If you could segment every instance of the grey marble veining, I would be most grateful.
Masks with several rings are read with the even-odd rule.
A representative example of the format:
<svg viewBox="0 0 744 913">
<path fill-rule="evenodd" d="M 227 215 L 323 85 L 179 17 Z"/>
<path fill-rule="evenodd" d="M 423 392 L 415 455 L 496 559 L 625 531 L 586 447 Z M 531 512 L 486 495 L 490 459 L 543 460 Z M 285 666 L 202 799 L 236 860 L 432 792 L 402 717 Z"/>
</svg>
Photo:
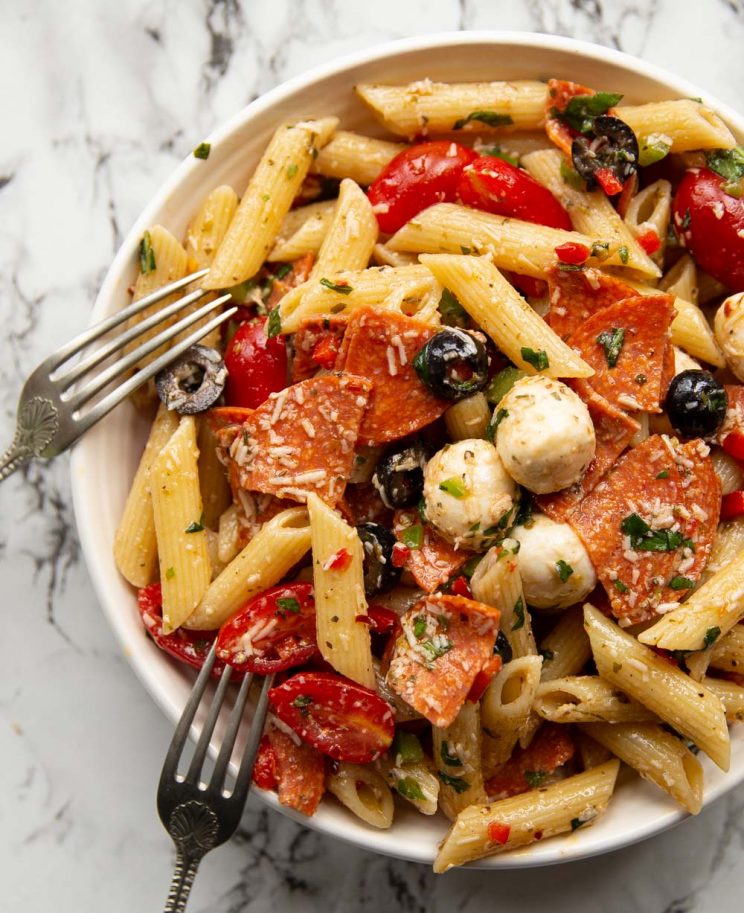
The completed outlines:
<svg viewBox="0 0 744 913">
<path fill-rule="evenodd" d="M 16 399 L 23 378 L 45 354 L 84 325 L 97 288 L 127 228 L 165 177 L 213 126 L 271 86 L 320 62 L 357 48 L 425 31 L 490 28 L 548 31 L 588 39 L 634 53 L 678 72 L 740 109 L 744 74 L 744 5 L 741 0 L 525 0 L 521 3 L 498 0 L 212 0 L 7 2 L 0 6 L 0 303 L 3 332 L 0 365 L 0 435 L 10 440 Z M 81 555 L 71 512 L 67 459 L 35 466 L 0 487 L 0 554 L 3 594 L 0 678 L 0 837 L 0 911 L 159 910 L 170 874 L 171 846 L 155 815 L 153 799 L 157 775 L 171 730 L 125 662 L 97 606 Z M 376 912 L 431 913 L 545 910 L 663 913 L 739 913 L 744 885 L 744 789 L 740 788 L 693 820 L 660 837 L 605 857 L 538 871 L 499 873 L 463 871 L 437 878 L 423 867 L 374 856 L 301 828 L 251 799 L 239 836 L 206 860 L 196 882 L 190 909 L 212 913 Z"/>
</svg>

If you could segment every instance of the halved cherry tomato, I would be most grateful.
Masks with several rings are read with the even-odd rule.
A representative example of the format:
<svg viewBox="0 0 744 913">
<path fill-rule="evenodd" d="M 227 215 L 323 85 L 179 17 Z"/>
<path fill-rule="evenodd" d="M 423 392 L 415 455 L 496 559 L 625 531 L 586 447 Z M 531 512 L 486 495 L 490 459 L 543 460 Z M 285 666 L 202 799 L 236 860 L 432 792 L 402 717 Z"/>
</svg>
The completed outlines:
<svg viewBox="0 0 744 913">
<path fill-rule="evenodd" d="M 384 606 L 375 604 L 370 604 L 367 609 L 367 613 L 370 620 L 371 629 L 374 633 L 381 634 L 387 634 L 394 630 L 399 624 L 399 617 L 397 613 L 390 609 Z"/>
<path fill-rule="evenodd" d="M 221 626 L 217 640 L 217 656 L 234 668 L 262 674 L 281 671 L 307 662 L 318 650 L 315 634 L 315 606 L 312 583 L 294 583 L 275 586 L 249 600 L 238 612 Z"/>
<path fill-rule="evenodd" d="M 480 700 L 489 684 L 502 667 L 502 658 L 498 655 L 494 655 L 489 661 L 478 673 L 469 691 L 466 699 L 474 704 Z"/>
<path fill-rule="evenodd" d="M 673 224 L 683 245 L 689 249 L 698 266 L 720 281 L 732 292 L 744 291 L 744 197 L 738 198 L 726 193 L 723 187 L 727 180 L 707 168 L 689 169 L 681 180 L 673 201 Z"/>
<path fill-rule="evenodd" d="M 472 599 L 472 592 L 466 576 L 460 575 L 455 579 L 450 588 L 452 594 Z"/>
<path fill-rule="evenodd" d="M 377 207 L 376 213 L 380 230 L 392 234 L 421 211 L 436 203 L 453 202 L 457 199 L 457 189 L 459 180 L 464 168 L 478 157 L 474 151 L 457 143 L 446 141 L 433 141 L 414 145 L 403 150 L 391 160 L 368 189 L 368 197 L 373 206 Z"/>
<path fill-rule="evenodd" d="M 723 496 L 721 506 L 720 518 L 722 521 L 736 518 L 744 515 L 744 491 L 735 491 Z"/>
<path fill-rule="evenodd" d="M 525 171 L 502 159 L 483 155 L 463 170 L 458 189 L 459 197 L 465 205 L 488 212 L 560 229 L 571 230 L 572 226 L 569 216 L 555 197 Z"/>
<path fill-rule="evenodd" d="M 494 843 L 501 845 L 505 845 L 510 836 L 511 826 L 501 822 L 494 821 L 494 822 L 489 823 L 487 830 L 489 840 Z"/>
<path fill-rule="evenodd" d="M 267 734 L 264 734 L 261 739 L 252 772 L 252 781 L 260 788 L 266 790 L 275 790 L 278 784 L 277 763 L 276 754 Z"/>
<path fill-rule="evenodd" d="M 375 760 L 389 748 L 394 734 L 394 717 L 390 706 L 374 692 L 338 675 L 318 672 L 300 672 L 269 692 L 269 699 L 275 715 L 309 744 L 334 759 L 354 763 L 368 763 Z"/>
<path fill-rule="evenodd" d="M 660 249 L 661 245 L 661 241 L 655 229 L 649 228 L 638 235 L 637 239 L 639 244 L 648 255 L 652 255 Z"/>
<path fill-rule="evenodd" d="M 180 628 L 168 634 L 163 633 L 162 622 L 162 602 L 161 587 L 158 582 L 139 589 L 137 595 L 139 611 L 145 628 L 158 647 L 175 658 L 197 669 L 201 668 L 211 648 L 216 636 L 216 631 L 197 631 Z M 217 659 L 214 664 L 211 673 L 212 677 L 219 677 L 224 670 L 224 663 Z"/>
<path fill-rule="evenodd" d="M 253 409 L 245 407 L 227 406 L 213 407 L 206 413 L 208 424 L 214 434 L 221 430 L 232 425 L 241 425 L 253 414 Z"/>
<path fill-rule="evenodd" d="M 287 387 L 287 352 L 285 338 L 281 336 L 270 338 L 265 334 L 264 322 L 242 323 L 226 348 L 224 359 L 228 374 L 225 390 L 225 399 L 229 406 L 256 408 L 266 400 L 270 393 L 279 391 Z"/>
<path fill-rule="evenodd" d="M 555 252 L 559 261 L 566 264 L 575 265 L 583 264 L 589 258 L 590 250 L 586 245 L 579 243 L 567 242 L 556 247 Z"/>
<path fill-rule="evenodd" d="M 724 451 L 731 456 L 740 461 L 744 461 L 744 432 L 738 430 L 734 430 L 726 435 L 726 437 L 722 440 L 721 445 Z"/>
</svg>

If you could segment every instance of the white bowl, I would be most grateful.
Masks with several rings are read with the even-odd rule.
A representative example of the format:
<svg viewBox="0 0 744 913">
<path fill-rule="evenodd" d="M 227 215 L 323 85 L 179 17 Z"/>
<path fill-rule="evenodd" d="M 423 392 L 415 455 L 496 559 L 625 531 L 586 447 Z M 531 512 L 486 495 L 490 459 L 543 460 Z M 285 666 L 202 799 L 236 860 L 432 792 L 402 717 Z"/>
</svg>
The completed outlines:
<svg viewBox="0 0 744 913">
<path fill-rule="evenodd" d="M 212 152 L 207 162 L 188 157 L 150 202 L 129 233 L 106 276 L 92 314 L 93 322 L 121 308 L 128 299 L 127 288 L 135 278 L 137 246 L 144 230 L 159 222 L 181 237 L 204 193 L 224 182 L 241 191 L 276 125 L 284 118 L 301 115 L 339 115 L 343 128 L 380 133 L 351 88 L 358 82 L 405 82 L 426 77 L 446 81 L 563 77 L 600 89 L 622 92 L 630 103 L 678 97 L 701 97 L 724 118 L 740 139 L 744 139 L 744 118 L 688 82 L 633 57 L 596 45 L 545 35 L 502 32 L 468 32 L 423 36 L 364 50 L 290 80 L 249 105 L 211 135 Z M 146 636 L 137 611 L 134 592 L 118 574 L 112 556 L 114 533 L 143 445 L 147 427 L 125 403 L 87 435 L 75 449 L 71 465 L 74 507 L 83 550 L 98 597 L 132 667 L 170 720 L 177 720 L 193 682 L 191 671 L 168 658 Z M 686 816 L 667 795 L 636 777 L 622 777 L 608 811 L 593 827 L 477 863 L 484 868 L 513 868 L 546 865 L 606 852 L 640 840 L 668 828 Z M 307 819 L 280 806 L 275 794 L 257 791 L 266 803 L 304 824 L 372 851 L 430 864 L 448 824 L 442 817 L 427 818 L 400 803 L 392 829 L 383 832 L 367 826 L 331 799 L 323 803 L 314 817 Z M 744 780 L 744 728 L 732 730 L 732 765 L 727 775 L 704 758 L 706 805 Z"/>
</svg>

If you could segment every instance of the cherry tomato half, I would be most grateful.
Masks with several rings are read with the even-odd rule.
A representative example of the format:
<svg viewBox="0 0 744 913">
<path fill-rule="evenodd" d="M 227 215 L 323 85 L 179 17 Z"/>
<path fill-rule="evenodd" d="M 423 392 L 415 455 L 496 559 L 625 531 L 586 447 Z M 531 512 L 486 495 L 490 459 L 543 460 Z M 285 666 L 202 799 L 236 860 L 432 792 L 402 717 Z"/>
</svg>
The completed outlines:
<svg viewBox="0 0 744 913">
<path fill-rule="evenodd" d="M 338 675 L 319 672 L 300 672 L 269 692 L 269 697 L 274 713 L 306 742 L 334 759 L 354 763 L 367 763 L 375 760 L 390 747 L 394 733 L 394 717 L 390 706 L 374 692 Z"/>
<path fill-rule="evenodd" d="M 201 668 L 211 648 L 216 636 L 216 631 L 197 631 L 180 628 L 168 634 L 163 633 L 162 620 L 162 604 L 161 587 L 159 583 L 154 583 L 138 590 L 138 607 L 145 628 L 160 649 L 177 659 L 197 669 Z M 214 664 L 211 673 L 212 677 L 219 677 L 225 669 L 224 663 L 217 659 Z"/>
<path fill-rule="evenodd" d="M 724 178 L 706 168 L 688 170 L 681 181 L 673 201 L 673 224 L 684 246 L 688 248 L 699 266 L 721 282 L 732 292 L 744 291 L 744 197 L 738 198 L 726 193 L 722 186 L 727 182 Z"/>
<path fill-rule="evenodd" d="M 463 170 L 458 189 L 459 197 L 465 205 L 495 214 L 565 230 L 573 230 L 569 216 L 554 196 L 525 171 L 500 158 L 483 155 Z"/>
<path fill-rule="evenodd" d="M 238 612 L 221 626 L 217 640 L 217 656 L 235 669 L 263 674 L 280 671 L 306 663 L 318 650 L 315 634 L 315 607 L 312 583 L 295 583 L 275 586 L 249 600 Z"/>
<path fill-rule="evenodd" d="M 727 434 L 721 443 L 723 450 L 731 456 L 740 461 L 744 461 L 744 432 L 737 430 L 733 430 Z"/>
<path fill-rule="evenodd" d="M 433 141 L 419 144 L 406 148 L 393 158 L 369 187 L 368 198 L 377 209 L 377 219 L 381 231 L 392 234 L 420 212 L 432 205 L 442 202 L 454 202 L 457 198 L 458 183 L 464 168 L 478 157 L 474 151 L 457 143 L 445 141 Z"/>
<path fill-rule="evenodd" d="M 226 348 L 224 359 L 228 374 L 225 390 L 225 399 L 229 406 L 256 408 L 264 402 L 271 393 L 280 391 L 287 386 L 287 352 L 285 338 L 281 335 L 269 339 L 264 331 L 264 322 L 242 323 Z"/>
<path fill-rule="evenodd" d="M 744 515 L 744 491 L 735 491 L 723 496 L 721 505 L 720 518 L 723 521 L 733 519 Z"/>
<path fill-rule="evenodd" d="M 264 734 L 261 739 L 252 772 L 252 781 L 260 788 L 266 790 L 275 790 L 278 784 L 277 761 L 276 754 L 267 734 Z"/>
</svg>

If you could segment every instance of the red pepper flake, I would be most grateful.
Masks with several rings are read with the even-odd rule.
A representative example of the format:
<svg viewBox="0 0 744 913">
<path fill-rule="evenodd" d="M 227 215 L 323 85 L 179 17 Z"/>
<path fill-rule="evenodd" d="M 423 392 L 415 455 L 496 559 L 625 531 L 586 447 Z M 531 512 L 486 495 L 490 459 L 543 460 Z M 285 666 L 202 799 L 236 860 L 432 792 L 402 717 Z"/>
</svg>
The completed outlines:
<svg viewBox="0 0 744 913">
<path fill-rule="evenodd" d="M 721 446 L 727 454 L 738 460 L 744 460 L 744 432 L 736 430 L 729 433 L 723 440 Z"/>
<path fill-rule="evenodd" d="M 345 548 L 340 548 L 337 552 L 330 556 L 323 566 L 323 570 L 344 570 L 350 565 L 352 558 L 351 553 Z"/>
<path fill-rule="evenodd" d="M 393 547 L 391 559 L 393 567 L 399 568 L 404 566 L 410 553 L 410 548 L 401 542 L 397 542 Z"/>
<path fill-rule="evenodd" d="M 744 515 L 744 491 L 735 491 L 722 497 L 720 517 L 722 521 L 736 518 Z"/>
<path fill-rule="evenodd" d="M 535 840 L 538 841 L 542 839 L 543 837 L 543 830 L 539 830 L 534 833 Z"/>
<path fill-rule="evenodd" d="M 319 340 L 314 347 L 311 356 L 312 360 L 323 368 L 330 370 L 333 369 L 339 349 L 338 340 L 334 335 L 327 335 Z"/>
<path fill-rule="evenodd" d="M 637 236 L 637 240 L 640 245 L 648 255 L 652 255 L 660 249 L 661 245 L 661 241 L 656 231 L 652 228 L 648 228 Z"/>
<path fill-rule="evenodd" d="M 571 265 L 579 265 L 585 262 L 588 258 L 590 254 L 589 248 L 584 244 L 573 242 L 567 242 L 556 247 L 555 252 L 560 262 Z"/>
<path fill-rule="evenodd" d="M 594 176 L 604 192 L 610 197 L 622 191 L 623 185 L 609 168 L 600 168 L 595 171 Z"/>
<path fill-rule="evenodd" d="M 455 595 L 467 598 L 472 598 L 472 592 L 469 584 L 466 578 L 462 575 L 459 575 L 451 586 L 451 592 Z"/>
<path fill-rule="evenodd" d="M 491 822 L 488 826 L 487 832 L 489 840 L 500 845 L 505 845 L 510 836 L 511 826 L 500 822 Z"/>
<path fill-rule="evenodd" d="M 372 618 L 368 615 L 364 614 L 359 614 L 355 616 L 355 622 L 362 623 L 366 624 L 372 627 L 374 623 Z"/>
</svg>

